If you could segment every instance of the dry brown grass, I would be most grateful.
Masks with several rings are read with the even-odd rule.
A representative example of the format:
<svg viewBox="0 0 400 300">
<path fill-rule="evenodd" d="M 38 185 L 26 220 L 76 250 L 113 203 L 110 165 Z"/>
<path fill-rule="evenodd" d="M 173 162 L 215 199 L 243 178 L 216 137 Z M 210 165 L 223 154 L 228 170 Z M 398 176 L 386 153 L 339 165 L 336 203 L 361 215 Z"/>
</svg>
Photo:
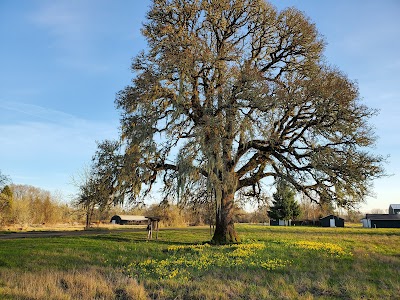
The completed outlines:
<svg viewBox="0 0 400 300">
<path fill-rule="evenodd" d="M 12 225 L 0 227 L 0 231 L 7 232 L 20 232 L 43 231 L 81 231 L 85 230 L 85 226 L 82 224 L 40 224 L 36 225 L 26 225 L 22 226 L 18 225 Z M 116 230 L 123 229 L 145 229 L 147 225 L 119 225 L 107 223 L 93 224 L 91 229 L 96 230 L 113 230 L 118 229 Z"/>
<path fill-rule="evenodd" d="M 90 270 L 55 271 L 49 270 L 40 272 L 30 271 L 18 271 L 8 272 L 4 270 L 0 270 L 0 290 L 5 299 L 36 300 L 48 299 L 61 300 L 71 300 L 80 299 L 84 300 L 103 299 L 138 300 L 149 299 L 144 287 L 135 280 L 115 271 L 102 269 L 91 268 Z"/>
</svg>

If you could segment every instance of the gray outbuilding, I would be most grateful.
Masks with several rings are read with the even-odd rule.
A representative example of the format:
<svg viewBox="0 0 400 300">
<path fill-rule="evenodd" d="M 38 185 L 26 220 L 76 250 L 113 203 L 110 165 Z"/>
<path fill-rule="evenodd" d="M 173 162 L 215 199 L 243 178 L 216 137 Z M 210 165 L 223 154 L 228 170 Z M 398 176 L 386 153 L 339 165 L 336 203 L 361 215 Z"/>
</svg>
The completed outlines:
<svg viewBox="0 0 400 300">
<path fill-rule="evenodd" d="M 400 204 L 390 204 L 389 209 L 389 214 L 400 214 Z"/>
<path fill-rule="evenodd" d="M 331 215 L 329 215 L 322 218 L 320 218 L 320 221 L 321 227 L 344 227 L 344 219 L 337 216 Z"/>
<path fill-rule="evenodd" d="M 363 227 L 368 228 L 400 228 L 400 214 L 366 214 L 365 218 L 361 220 Z"/>
</svg>

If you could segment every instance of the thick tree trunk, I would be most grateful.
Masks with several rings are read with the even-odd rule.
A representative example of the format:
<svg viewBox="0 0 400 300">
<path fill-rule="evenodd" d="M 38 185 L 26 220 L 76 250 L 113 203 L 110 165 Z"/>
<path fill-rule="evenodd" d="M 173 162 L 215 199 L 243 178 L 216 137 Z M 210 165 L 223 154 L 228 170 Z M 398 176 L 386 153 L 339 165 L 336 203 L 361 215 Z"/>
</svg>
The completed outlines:
<svg viewBox="0 0 400 300">
<path fill-rule="evenodd" d="M 221 202 L 221 206 L 218 208 L 217 206 L 216 217 L 216 225 L 214 235 L 211 242 L 218 245 L 221 244 L 225 244 L 236 243 L 240 242 L 239 236 L 237 234 L 234 227 L 233 217 L 234 199 L 234 193 L 232 193 L 223 195 Z"/>
</svg>

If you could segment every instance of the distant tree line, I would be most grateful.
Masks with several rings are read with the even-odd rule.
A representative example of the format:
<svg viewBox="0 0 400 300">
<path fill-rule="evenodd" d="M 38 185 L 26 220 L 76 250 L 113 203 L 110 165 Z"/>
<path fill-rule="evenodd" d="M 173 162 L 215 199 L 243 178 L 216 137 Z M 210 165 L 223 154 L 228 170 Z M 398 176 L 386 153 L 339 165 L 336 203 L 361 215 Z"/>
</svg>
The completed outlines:
<svg viewBox="0 0 400 300">
<path fill-rule="evenodd" d="M 22 227 L 36 225 L 73 224 L 85 224 L 89 227 L 99 223 L 108 223 L 114 214 L 129 214 L 151 216 L 157 216 L 161 218 L 161 226 L 168 227 L 207 225 L 216 225 L 213 218 L 215 206 L 213 202 L 206 198 L 188 198 L 186 202 L 164 199 L 159 203 L 148 205 L 140 203 L 126 207 L 121 204 L 111 202 L 106 205 L 98 201 L 82 201 L 81 193 L 72 203 L 63 202 L 60 195 L 53 194 L 48 191 L 30 185 L 12 184 L 9 178 L 1 174 L 0 194 L 0 227 L 11 225 Z M 328 205 L 322 206 L 312 202 L 306 198 L 295 198 L 295 193 L 288 183 L 279 180 L 276 191 L 271 199 L 265 196 L 263 201 L 257 203 L 251 212 L 247 211 L 238 203 L 234 208 L 234 223 L 268 223 L 270 218 L 277 218 L 299 220 L 317 220 L 321 217 L 334 212 L 334 208 Z M 344 216 L 348 221 L 359 222 L 361 215 L 356 211 L 348 211 Z M 89 224 L 87 219 L 88 207 L 90 211 Z"/>
<path fill-rule="evenodd" d="M 58 197 L 45 190 L 28 185 L 24 185 L 10 184 L 3 187 L 0 194 L 0 225 L 13 225 L 24 226 L 36 224 L 54 224 L 67 222 L 71 222 L 78 219 L 77 215 L 72 207 L 66 203 L 62 203 Z"/>
</svg>

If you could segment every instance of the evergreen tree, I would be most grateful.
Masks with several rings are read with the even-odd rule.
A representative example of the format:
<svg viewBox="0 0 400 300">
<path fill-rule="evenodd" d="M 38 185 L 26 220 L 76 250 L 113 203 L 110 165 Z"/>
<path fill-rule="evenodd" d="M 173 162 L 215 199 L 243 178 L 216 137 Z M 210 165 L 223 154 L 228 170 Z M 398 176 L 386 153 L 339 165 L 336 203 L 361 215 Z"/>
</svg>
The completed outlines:
<svg viewBox="0 0 400 300">
<path fill-rule="evenodd" d="M 269 217 L 276 220 L 290 220 L 294 219 L 300 215 L 300 206 L 296 201 L 294 197 L 295 196 L 295 192 L 291 186 L 287 182 L 283 180 L 277 180 L 277 189 L 273 196 L 273 205 L 269 208 L 271 209 L 268 213 Z"/>
</svg>

